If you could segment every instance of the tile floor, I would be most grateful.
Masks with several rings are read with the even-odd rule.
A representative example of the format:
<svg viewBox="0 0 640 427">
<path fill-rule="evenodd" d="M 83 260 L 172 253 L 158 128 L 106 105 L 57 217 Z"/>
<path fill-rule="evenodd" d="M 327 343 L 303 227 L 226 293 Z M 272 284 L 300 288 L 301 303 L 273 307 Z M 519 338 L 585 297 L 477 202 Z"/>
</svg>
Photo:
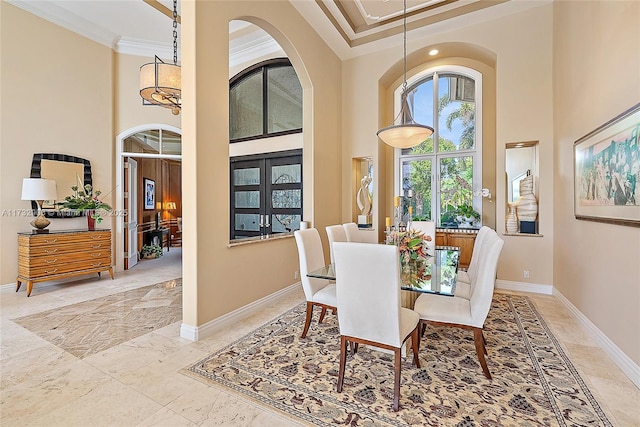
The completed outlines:
<svg viewBox="0 0 640 427">
<path fill-rule="evenodd" d="M 27 299 L 24 289 L 17 293 L 5 286 L 0 292 L 0 423 L 3 427 L 16 426 L 217 426 L 283 426 L 300 425 L 289 418 L 261 407 L 225 390 L 211 387 L 178 373 L 183 368 L 249 332 L 256 327 L 304 300 L 301 290 L 247 319 L 232 330 L 219 331 L 213 336 L 198 342 L 191 342 L 179 337 L 180 321 L 80 359 L 50 343 L 12 321 L 17 318 L 181 277 L 181 251 L 174 247 L 159 260 L 144 260 L 132 270 L 117 274 L 115 280 L 91 278 L 64 284 L 35 284 L 32 296 Z M 612 422 L 614 426 L 633 427 L 640 425 L 640 392 L 593 341 L 558 300 L 551 296 L 530 295 L 545 320 L 558 338 Z"/>
</svg>

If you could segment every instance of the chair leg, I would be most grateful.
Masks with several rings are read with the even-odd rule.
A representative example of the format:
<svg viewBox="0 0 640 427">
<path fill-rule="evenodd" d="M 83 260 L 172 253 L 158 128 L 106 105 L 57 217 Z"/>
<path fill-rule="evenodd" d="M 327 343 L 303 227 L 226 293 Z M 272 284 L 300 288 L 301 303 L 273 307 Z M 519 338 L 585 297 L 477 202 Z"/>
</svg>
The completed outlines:
<svg viewBox="0 0 640 427">
<path fill-rule="evenodd" d="M 326 314 L 327 308 L 324 306 L 323 305 L 320 316 L 319 321 L 318 323 L 322 323 Z"/>
<path fill-rule="evenodd" d="M 486 348 L 487 345 L 486 340 L 484 336 L 483 332 L 481 329 L 482 341 L 483 339 L 484 353 L 486 355 L 488 355 Z"/>
<path fill-rule="evenodd" d="M 313 303 L 308 301 L 306 307 L 306 319 L 304 328 L 302 333 L 301 338 L 305 338 L 309 328 L 312 316 L 313 310 Z"/>
<path fill-rule="evenodd" d="M 400 387 L 401 369 L 401 348 L 394 349 L 394 395 L 393 410 L 397 412 L 399 409 Z"/>
<path fill-rule="evenodd" d="M 423 337 L 425 333 L 427 324 L 425 323 L 427 322 L 420 321 L 419 325 L 421 325 L 421 336 Z"/>
<path fill-rule="evenodd" d="M 489 379 L 492 379 L 491 375 L 488 368 L 484 355 L 486 354 L 486 349 L 485 349 L 483 336 L 481 328 L 474 328 L 474 339 L 476 351 L 478 358 L 483 370 L 485 377 Z"/>
<path fill-rule="evenodd" d="M 345 369 L 346 361 L 347 346 L 348 342 L 345 336 L 340 336 L 340 360 L 339 373 L 337 385 L 337 391 L 338 393 L 342 392 L 343 382 Z"/>
<path fill-rule="evenodd" d="M 419 323 L 413 331 L 412 331 L 411 335 L 413 354 L 414 364 L 415 364 L 417 368 L 421 368 L 420 363 L 418 355 L 419 351 L 420 337 L 419 331 L 420 325 Z"/>
</svg>

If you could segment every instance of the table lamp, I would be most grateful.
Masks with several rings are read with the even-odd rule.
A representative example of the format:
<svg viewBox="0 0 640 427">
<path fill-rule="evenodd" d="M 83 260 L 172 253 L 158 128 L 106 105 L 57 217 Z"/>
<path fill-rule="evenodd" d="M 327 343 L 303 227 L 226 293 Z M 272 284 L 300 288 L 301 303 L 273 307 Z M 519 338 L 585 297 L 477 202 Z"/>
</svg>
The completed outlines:
<svg viewBox="0 0 640 427">
<path fill-rule="evenodd" d="M 55 180 L 36 178 L 25 178 L 23 179 L 21 200 L 32 200 L 36 201 L 38 208 L 38 216 L 30 223 L 34 228 L 33 233 L 47 233 L 50 231 L 45 228 L 51 223 L 42 213 L 42 204 L 44 200 L 53 200 L 57 199 L 56 183 Z"/>
</svg>

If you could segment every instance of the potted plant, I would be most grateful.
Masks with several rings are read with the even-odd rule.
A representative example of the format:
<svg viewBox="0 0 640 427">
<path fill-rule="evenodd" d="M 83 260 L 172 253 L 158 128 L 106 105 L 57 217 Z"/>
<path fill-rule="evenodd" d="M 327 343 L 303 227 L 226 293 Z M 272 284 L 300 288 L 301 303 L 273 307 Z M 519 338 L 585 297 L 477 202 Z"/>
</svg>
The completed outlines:
<svg viewBox="0 0 640 427">
<path fill-rule="evenodd" d="M 141 254 L 141 258 L 157 258 L 163 255 L 163 251 L 162 247 L 156 244 L 152 244 L 150 245 L 143 245 L 143 246 L 140 253 Z"/>
<path fill-rule="evenodd" d="M 470 227 L 477 223 L 481 218 L 480 214 L 474 210 L 472 206 L 468 204 L 462 204 L 456 208 L 457 220 L 459 225 L 465 225 L 466 227 Z"/>
<path fill-rule="evenodd" d="M 100 214 L 99 210 L 104 210 L 108 212 L 112 210 L 111 206 L 104 202 L 99 197 L 102 191 L 93 189 L 92 185 L 87 184 L 85 185 L 79 185 L 70 187 L 74 193 L 73 195 L 65 197 L 64 201 L 58 203 L 60 208 L 78 212 L 78 213 L 87 215 L 88 227 L 91 231 L 96 223 L 100 223 L 103 219 Z"/>
</svg>

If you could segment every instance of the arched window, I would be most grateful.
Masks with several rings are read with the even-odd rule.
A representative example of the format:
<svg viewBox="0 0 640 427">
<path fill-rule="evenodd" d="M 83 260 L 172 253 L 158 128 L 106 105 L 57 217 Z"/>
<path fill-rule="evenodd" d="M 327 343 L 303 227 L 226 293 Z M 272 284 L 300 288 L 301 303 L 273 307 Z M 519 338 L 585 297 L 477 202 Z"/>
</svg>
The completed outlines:
<svg viewBox="0 0 640 427">
<path fill-rule="evenodd" d="M 244 146 L 246 155 L 230 155 L 230 239 L 235 240 L 288 232 L 299 229 L 303 214 L 302 147 L 287 147 L 291 142 L 282 143 L 283 138 L 274 137 L 302 132 L 302 88 L 294 69 L 287 57 L 265 61 L 252 66 L 239 73 L 230 80 L 230 143 L 236 143 L 233 148 Z"/>
<path fill-rule="evenodd" d="M 294 69 L 287 58 L 280 58 L 265 61 L 250 67 L 239 73 L 230 80 L 230 142 L 236 142 L 302 132 L 302 88 Z"/>
<path fill-rule="evenodd" d="M 397 150 L 397 160 L 396 187 L 398 194 L 411 198 L 409 202 L 413 208 L 413 220 L 432 220 L 442 227 L 453 223 L 462 210 L 472 210 L 481 215 L 482 203 L 481 194 L 482 180 L 481 101 L 481 75 L 473 69 L 451 66 L 428 70 L 415 76 L 407 84 L 407 97 L 415 122 L 434 127 L 434 134 L 418 146 L 408 149 Z"/>
</svg>

